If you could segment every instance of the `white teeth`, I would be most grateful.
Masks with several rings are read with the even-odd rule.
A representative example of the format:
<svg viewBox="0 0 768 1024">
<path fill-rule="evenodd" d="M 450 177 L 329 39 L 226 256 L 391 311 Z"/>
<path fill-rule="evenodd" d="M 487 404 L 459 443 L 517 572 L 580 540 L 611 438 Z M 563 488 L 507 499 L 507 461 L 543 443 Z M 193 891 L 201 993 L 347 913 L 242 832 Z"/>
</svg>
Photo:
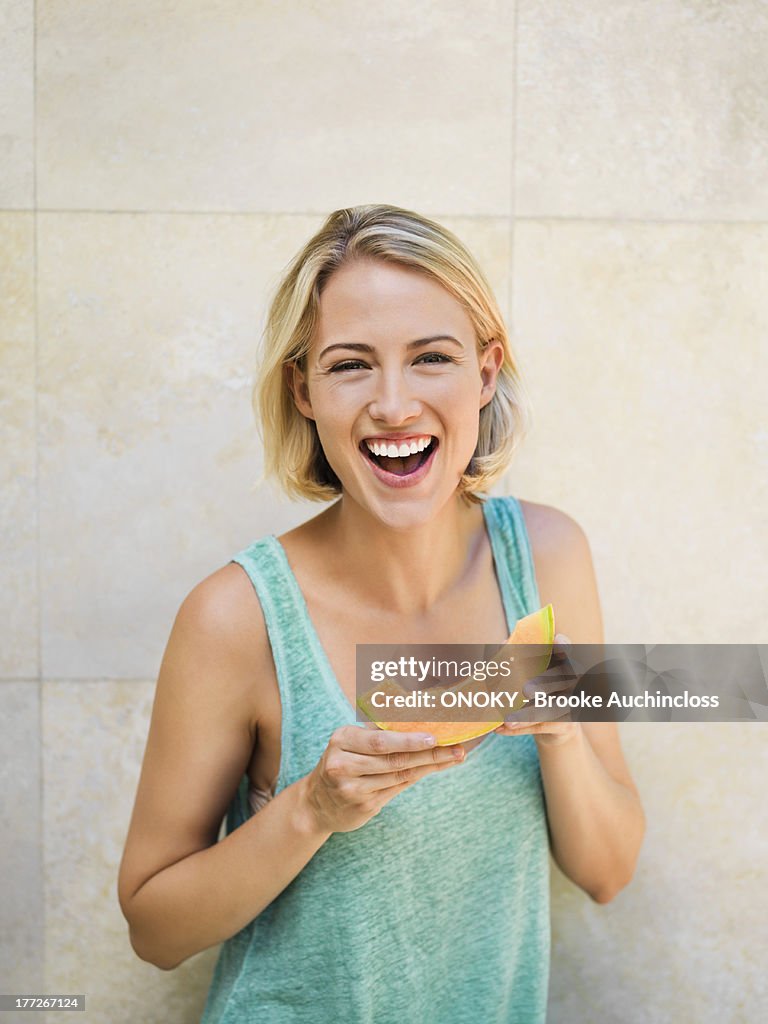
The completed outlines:
<svg viewBox="0 0 768 1024">
<path fill-rule="evenodd" d="M 391 458 L 400 457 L 404 457 L 410 454 L 415 454 L 423 451 L 431 442 L 431 436 L 425 436 L 410 442 L 403 442 L 398 445 L 393 442 L 389 443 L 384 441 L 366 440 L 366 444 L 369 450 L 378 456 L 387 456 Z"/>
</svg>

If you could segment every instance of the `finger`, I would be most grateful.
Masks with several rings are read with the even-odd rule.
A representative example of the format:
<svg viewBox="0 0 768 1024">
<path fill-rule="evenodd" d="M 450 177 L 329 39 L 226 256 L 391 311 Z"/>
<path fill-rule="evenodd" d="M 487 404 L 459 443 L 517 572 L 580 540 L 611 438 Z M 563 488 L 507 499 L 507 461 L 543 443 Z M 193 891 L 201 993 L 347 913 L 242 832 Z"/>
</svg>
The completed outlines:
<svg viewBox="0 0 768 1024">
<path fill-rule="evenodd" d="M 513 718 L 508 719 L 497 729 L 506 731 L 522 728 L 528 728 L 534 725 L 543 724 L 547 725 L 558 722 L 573 721 L 570 709 L 530 709 L 527 713 L 521 712 Z"/>
<path fill-rule="evenodd" d="M 568 741 L 578 733 L 580 727 L 578 723 L 568 723 L 557 726 L 550 730 L 541 732 L 536 734 L 539 743 L 543 746 L 554 746 Z"/>
<path fill-rule="evenodd" d="M 514 720 L 509 720 L 503 724 L 512 728 L 519 726 L 525 726 L 537 724 L 547 724 L 559 721 L 572 721 L 573 717 L 570 711 L 541 709 L 538 711 Z"/>
<path fill-rule="evenodd" d="M 365 792 L 383 792 L 407 787 L 428 774 L 449 769 L 462 763 L 464 759 L 464 753 L 459 751 L 460 756 L 445 753 L 451 748 L 442 748 L 435 761 L 427 764 L 413 764 L 404 768 L 386 772 L 361 775 L 358 781 Z"/>
<path fill-rule="evenodd" d="M 353 734 L 344 736 L 342 748 L 346 758 L 343 774 L 362 776 L 387 774 L 421 766 L 441 766 L 461 760 L 466 752 L 461 744 L 437 746 L 433 736 L 428 742 L 425 734 L 375 729 L 368 737 L 361 738 L 353 733 L 363 731 L 351 726 Z"/>
<path fill-rule="evenodd" d="M 543 723 L 521 723 L 517 725 L 506 723 L 496 730 L 503 735 L 515 736 L 520 735 L 552 735 L 569 733 L 578 728 L 578 723 L 572 721 L 560 719 L 555 721 Z"/>
<path fill-rule="evenodd" d="M 436 747 L 431 750 L 421 751 L 392 751 L 382 755 L 356 758 L 357 768 L 361 776 L 376 775 L 395 775 L 423 767 L 432 768 L 461 762 L 467 752 L 461 744 L 447 746 Z"/>
<path fill-rule="evenodd" d="M 426 731 L 422 732 L 405 732 L 380 728 L 371 722 L 358 725 L 346 725 L 336 730 L 330 740 L 344 750 L 362 754 L 385 755 L 394 751 L 412 752 L 428 750 L 436 747 L 436 739 Z"/>
<path fill-rule="evenodd" d="M 544 720 L 557 717 L 572 710 L 570 702 L 574 692 L 574 688 L 572 684 L 565 685 L 557 683 L 539 686 L 535 692 L 528 695 L 528 699 L 523 707 L 505 716 L 506 721 L 527 720 Z"/>
</svg>

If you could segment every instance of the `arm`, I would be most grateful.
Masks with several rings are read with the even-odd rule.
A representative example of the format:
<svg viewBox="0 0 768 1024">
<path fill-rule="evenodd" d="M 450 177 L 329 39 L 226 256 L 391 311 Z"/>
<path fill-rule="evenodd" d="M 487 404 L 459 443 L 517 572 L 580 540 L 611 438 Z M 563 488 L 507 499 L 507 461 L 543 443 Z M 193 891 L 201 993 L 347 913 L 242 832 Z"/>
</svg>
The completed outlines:
<svg viewBox="0 0 768 1024">
<path fill-rule="evenodd" d="M 188 957 L 235 934 L 263 910 L 292 881 L 332 833 L 322 828 L 307 804 L 305 778 L 285 788 L 270 803 L 220 842 L 216 841 L 221 820 L 252 755 L 257 726 L 258 681 L 275 675 L 262 614 L 249 581 L 237 565 L 227 565 L 195 588 L 181 605 L 165 652 L 157 684 L 148 740 L 118 882 L 119 903 L 129 925 L 131 944 L 139 957 L 164 969 L 172 969 Z"/>
<path fill-rule="evenodd" d="M 360 828 L 390 800 L 425 775 L 462 763 L 453 748 L 424 744 L 420 735 L 347 725 L 335 730 L 314 770 L 284 789 L 244 824 L 217 843 L 219 824 L 251 757 L 258 726 L 259 682 L 274 676 L 274 666 L 261 610 L 251 585 L 239 566 L 229 565 L 198 586 L 184 602 L 175 621 L 159 675 L 148 741 L 118 882 L 119 904 L 129 924 L 131 943 L 139 957 L 163 969 L 172 969 L 190 956 L 239 932 L 286 888 L 333 833 Z"/>
<path fill-rule="evenodd" d="M 644 835 L 645 820 L 639 797 L 623 755 L 616 723 L 575 723 L 554 727 L 548 722 L 513 731 L 533 732 L 538 746 L 553 856 L 563 873 L 601 904 L 609 901 L 632 879 Z M 603 643 L 603 626 L 594 569 L 588 541 L 578 524 L 557 509 L 522 502 L 532 548 L 542 604 L 553 603 L 558 632 L 567 635 L 573 643 Z"/>
</svg>

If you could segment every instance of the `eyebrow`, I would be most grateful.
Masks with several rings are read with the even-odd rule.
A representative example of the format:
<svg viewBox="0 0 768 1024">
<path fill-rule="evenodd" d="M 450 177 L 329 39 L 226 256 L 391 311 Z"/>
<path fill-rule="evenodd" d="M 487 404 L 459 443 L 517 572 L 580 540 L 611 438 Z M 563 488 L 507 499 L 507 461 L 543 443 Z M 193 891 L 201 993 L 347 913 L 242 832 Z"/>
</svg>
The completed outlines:
<svg viewBox="0 0 768 1024">
<path fill-rule="evenodd" d="M 460 348 L 464 348 L 463 344 L 457 339 L 452 336 L 445 334 L 439 334 L 414 340 L 408 343 L 406 347 L 410 350 L 414 349 L 435 341 L 447 341 L 452 342 Z M 344 349 L 362 352 L 370 353 L 374 351 L 373 346 L 364 343 L 349 342 L 345 343 L 338 343 L 328 346 L 320 353 L 319 358 L 336 349 Z"/>
</svg>

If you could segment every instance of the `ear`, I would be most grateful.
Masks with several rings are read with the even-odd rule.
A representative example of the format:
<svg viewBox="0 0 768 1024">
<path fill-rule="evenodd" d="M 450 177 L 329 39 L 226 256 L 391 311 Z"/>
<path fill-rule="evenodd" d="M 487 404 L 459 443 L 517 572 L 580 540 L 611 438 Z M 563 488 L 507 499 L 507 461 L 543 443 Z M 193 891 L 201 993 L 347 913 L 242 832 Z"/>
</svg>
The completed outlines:
<svg viewBox="0 0 768 1024">
<path fill-rule="evenodd" d="M 296 361 L 285 364 L 284 368 L 285 378 L 297 408 L 306 418 L 314 420 L 309 390 L 304 373 Z"/>
<path fill-rule="evenodd" d="M 479 361 L 482 386 L 480 394 L 480 409 L 490 402 L 495 394 L 497 377 L 504 360 L 504 349 L 499 339 L 492 339 L 479 354 Z"/>
</svg>

